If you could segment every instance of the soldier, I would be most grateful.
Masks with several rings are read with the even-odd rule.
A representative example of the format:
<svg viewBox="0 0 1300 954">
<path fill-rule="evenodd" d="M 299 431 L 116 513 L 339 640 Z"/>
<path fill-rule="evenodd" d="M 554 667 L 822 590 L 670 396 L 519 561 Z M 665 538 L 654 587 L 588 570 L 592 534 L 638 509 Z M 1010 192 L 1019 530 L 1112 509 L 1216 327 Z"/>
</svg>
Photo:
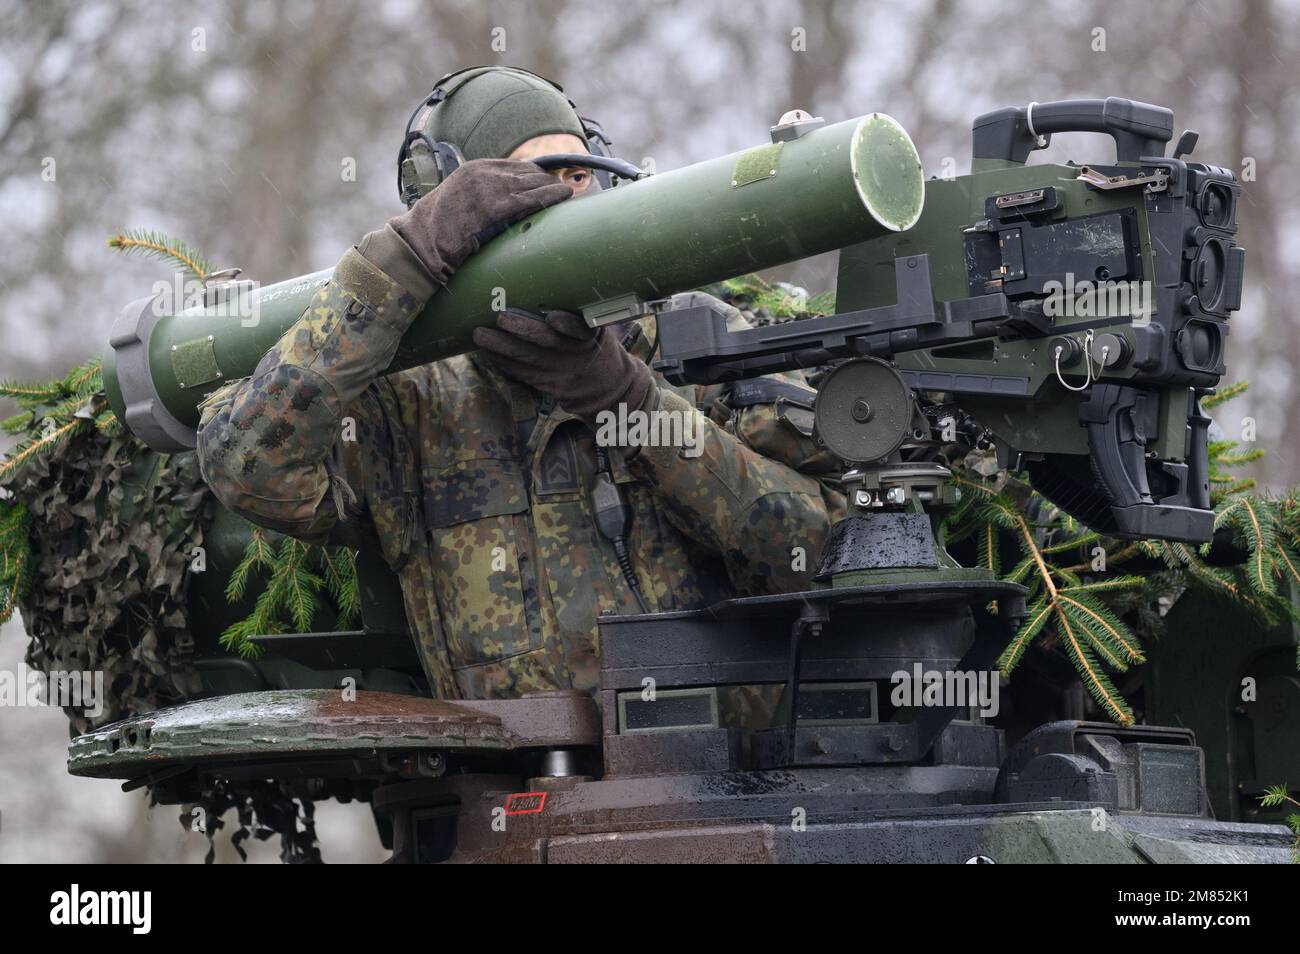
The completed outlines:
<svg viewBox="0 0 1300 954">
<path fill-rule="evenodd" d="M 205 400 L 197 445 L 203 475 L 220 501 L 257 524 L 306 540 L 375 548 L 400 577 L 409 619 L 432 690 L 442 698 L 490 698 L 558 688 L 594 691 L 599 679 L 597 616 L 697 608 L 734 595 L 808 588 L 807 558 L 819 549 L 838 496 L 798 469 L 816 450 L 783 409 L 808 402 L 813 393 L 793 380 L 763 379 L 740 396 L 720 388 L 672 387 L 646 365 L 653 349 L 653 319 L 592 330 L 577 316 L 554 312 L 544 320 L 504 311 L 496 328 L 475 332 L 479 351 L 381 377 L 409 323 L 483 242 L 533 212 L 599 188 L 585 168 L 549 174 L 523 159 L 556 152 L 587 152 L 589 131 L 559 87 L 526 71 L 493 67 L 452 74 L 417 111 L 402 159 L 452 154 L 460 165 L 430 190 L 433 166 L 406 163 L 401 178 L 409 209 L 346 253 L 313 303 L 246 379 L 228 384 Z M 643 435 L 616 446 L 598 445 L 594 429 L 602 412 L 674 414 L 699 441 L 690 447 L 657 446 Z"/>
</svg>

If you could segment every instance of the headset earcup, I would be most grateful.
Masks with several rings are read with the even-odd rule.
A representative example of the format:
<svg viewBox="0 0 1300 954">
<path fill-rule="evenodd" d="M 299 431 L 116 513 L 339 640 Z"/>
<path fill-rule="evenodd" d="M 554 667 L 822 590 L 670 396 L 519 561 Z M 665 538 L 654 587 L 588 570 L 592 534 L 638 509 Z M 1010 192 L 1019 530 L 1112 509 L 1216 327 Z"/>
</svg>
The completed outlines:
<svg viewBox="0 0 1300 954">
<path fill-rule="evenodd" d="M 402 160 L 399 166 L 399 196 L 404 205 L 409 209 L 421 196 L 421 186 L 422 164 L 417 154 L 408 153 Z"/>
<path fill-rule="evenodd" d="M 439 169 L 432 150 L 427 139 L 417 133 L 404 151 L 404 157 L 400 165 L 400 192 L 403 203 L 409 208 L 421 197 L 437 186 L 441 180 Z"/>
<path fill-rule="evenodd" d="M 443 141 L 433 141 L 420 131 L 412 134 L 401 165 L 401 197 L 407 208 L 413 206 L 418 199 L 429 193 L 465 162 L 463 154 L 454 144 Z"/>
<path fill-rule="evenodd" d="M 443 181 L 457 169 L 466 162 L 465 158 L 459 147 L 453 143 L 444 141 L 437 141 L 434 145 L 434 154 L 438 164 L 440 173 L 439 182 Z"/>
<path fill-rule="evenodd" d="M 587 142 L 588 152 L 593 155 L 609 158 L 615 158 L 612 149 L 612 144 L 600 124 L 592 120 L 580 116 Z M 603 190 L 609 189 L 617 185 L 619 178 L 604 170 L 592 170 L 592 174 Z"/>
</svg>

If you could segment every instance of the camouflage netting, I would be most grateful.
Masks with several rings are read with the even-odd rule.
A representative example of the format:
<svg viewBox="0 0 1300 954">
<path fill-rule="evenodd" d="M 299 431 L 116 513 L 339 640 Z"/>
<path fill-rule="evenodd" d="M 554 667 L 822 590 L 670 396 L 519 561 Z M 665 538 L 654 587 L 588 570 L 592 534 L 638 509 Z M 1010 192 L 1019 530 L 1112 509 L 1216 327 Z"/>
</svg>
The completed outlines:
<svg viewBox="0 0 1300 954">
<path fill-rule="evenodd" d="M 30 638 L 26 661 L 38 670 L 103 671 L 106 694 L 102 713 L 93 719 L 77 709 L 66 709 L 74 735 L 118 720 L 179 702 L 202 688 L 191 658 L 193 646 L 187 629 L 185 594 L 190 551 L 202 543 L 202 525 L 210 497 L 200 480 L 194 455 L 155 458 L 137 439 L 90 429 L 71 438 L 61 449 L 37 466 L 24 468 L 12 492 L 29 507 L 34 583 L 20 609 Z M 125 483 L 140 462 L 156 462 L 160 468 L 157 479 L 131 502 Z"/>
<path fill-rule="evenodd" d="M 207 821 L 206 830 L 210 845 L 204 863 L 212 863 L 215 855 L 215 833 L 225 825 L 222 818 L 227 810 L 234 808 L 239 826 L 231 836 L 231 843 L 243 861 L 248 859 L 242 843 L 251 837 L 263 842 L 276 835 L 280 836 L 281 851 L 280 858 L 283 863 L 322 863 L 314 822 L 314 805 L 312 801 L 295 797 L 285 785 L 271 781 L 250 781 L 235 783 L 218 777 L 211 785 L 205 787 L 200 805 Z M 181 825 L 191 830 L 194 823 L 194 812 L 186 811 L 180 815 Z"/>
<path fill-rule="evenodd" d="M 158 455 L 116 426 L 104 426 L 106 408 L 103 392 L 66 394 L 64 402 L 35 406 L 19 397 L 28 435 L 0 469 L 3 521 L 27 528 L 25 553 L 5 552 L 6 570 L 13 560 L 27 564 L 10 587 L 30 638 L 26 663 L 38 671 L 91 671 L 104 673 L 102 712 L 93 718 L 80 708 L 66 708 L 71 737 L 127 717 L 173 705 L 201 692 L 202 684 L 194 666 L 186 597 L 188 568 L 216 502 L 202 482 L 194 454 Z M 271 783 L 221 781 L 202 797 L 209 840 L 221 826 L 220 815 L 233 806 L 239 823 L 231 839 L 237 845 L 251 835 L 260 839 L 279 833 L 284 861 L 319 861 L 310 802 L 300 803 Z M 57 432 L 60 437 L 35 453 L 32 445 Z M 66 410 L 86 398 L 73 416 Z"/>
</svg>

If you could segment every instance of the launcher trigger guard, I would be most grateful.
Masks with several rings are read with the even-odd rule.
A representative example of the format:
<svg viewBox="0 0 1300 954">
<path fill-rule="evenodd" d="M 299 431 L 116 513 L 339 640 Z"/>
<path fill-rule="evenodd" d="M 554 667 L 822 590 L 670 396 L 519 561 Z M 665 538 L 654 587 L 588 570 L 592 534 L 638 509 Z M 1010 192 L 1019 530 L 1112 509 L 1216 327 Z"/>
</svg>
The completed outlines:
<svg viewBox="0 0 1300 954">
<path fill-rule="evenodd" d="M 1137 539 L 1158 536 L 1190 542 L 1208 542 L 1213 534 L 1214 513 L 1209 509 L 1208 476 L 1194 463 L 1164 463 L 1153 492 L 1146 451 L 1161 436 L 1160 394 L 1131 386 L 1096 382 L 1079 407 L 1079 422 L 1087 428 L 1091 467 L 1107 494 L 1115 523 L 1112 533 L 1120 538 Z M 1194 408 L 1188 417 L 1192 455 L 1203 454 L 1209 421 Z"/>
<path fill-rule="evenodd" d="M 1145 455 L 1147 444 L 1159 435 L 1158 396 L 1130 387 L 1113 384 L 1095 384 L 1088 398 L 1081 402 L 1079 410 L 1080 423 L 1086 427 L 1091 456 L 1098 475 L 1117 506 L 1124 507 L 1154 503 L 1147 477 Z"/>
</svg>

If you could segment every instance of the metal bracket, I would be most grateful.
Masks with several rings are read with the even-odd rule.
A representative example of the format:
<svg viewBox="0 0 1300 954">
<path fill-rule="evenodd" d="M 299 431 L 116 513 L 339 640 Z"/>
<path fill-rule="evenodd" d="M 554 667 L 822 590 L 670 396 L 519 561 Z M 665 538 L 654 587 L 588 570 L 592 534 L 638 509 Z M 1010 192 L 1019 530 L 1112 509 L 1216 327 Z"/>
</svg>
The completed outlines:
<svg viewBox="0 0 1300 954">
<path fill-rule="evenodd" d="M 994 200 L 995 206 L 1000 209 L 1009 208 L 1038 203 L 1045 199 L 1046 189 L 1037 189 L 1017 192 L 996 196 Z"/>
<path fill-rule="evenodd" d="M 770 136 L 773 143 L 788 141 L 792 141 L 824 125 L 826 120 L 822 117 L 815 117 L 801 109 L 792 109 L 783 114 L 776 125 L 770 127 Z"/>
<path fill-rule="evenodd" d="M 1108 191 L 1139 186 L 1144 186 L 1147 193 L 1163 192 L 1168 188 L 1168 174 L 1160 168 L 1149 174 L 1134 176 L 1108 176 L 1088 166 L 1082 166 L 1076 179 L 1100 190 Z"/>
<path fill-rule="evenodd" d="M 651 313 L 651 306 L 634 293 L 624 295 L 583 306 L 580 310 L 584 320 L 589 327 L 596 328 L 606 325 L 615 324 L 638 318 Z"/>
<path fill-rule="evenodd" d="M 711 384 L 822 364 L 833 358 L 871 356 L 889 359 L 897 353 L 997 336 L 999 321 L 1011 316 L 1009 299 L 1001 292 L 940 303 L 935 301 L 927 254 L 917 254 L 895 260 L 896 304 L 750 329 L 730 330 L 723 315 L 705 306 L 663 311 L 656 316 L 661 359 L 654 364 L 672 384 L 698 383 Z"/>
</svg>

